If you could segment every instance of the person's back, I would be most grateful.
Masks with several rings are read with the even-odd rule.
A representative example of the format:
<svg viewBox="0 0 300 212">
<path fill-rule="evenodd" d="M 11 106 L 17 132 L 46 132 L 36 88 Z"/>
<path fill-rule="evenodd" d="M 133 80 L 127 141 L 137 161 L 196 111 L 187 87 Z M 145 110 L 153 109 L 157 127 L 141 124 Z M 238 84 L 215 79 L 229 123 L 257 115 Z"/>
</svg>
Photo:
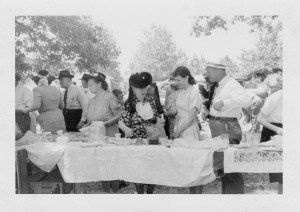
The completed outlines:
<svg viewBox="0 0 300 212">
<path fill-rule="evenodd" d="M 55 110 L 59 108 L 60 101 L 61 97 L 61 93 L 60 92 L 56 87 L 52 86 L 40 86 L 42 87 L 37 87 L 33 89 L 37 92 L 38 92 L 41 98 L 41 105 L 39 109 L 39 113 L 44 112 L 51 110 Z"/>
<path fill-rule="evenodd" d="M 40 86 L 33 89 L 34 95 L 34 104 L 37 109 L 38 109 L 39 113 L 39 117 L 38 119 L 41 126 L 44 131 L 55 133 L 59 130 L 64 130 L 65 132 L 65 123 L 64 118 L 62 112 L 59 108 L 61 97 L 61 95 L 60 90 L 53 86 Z"/>
</svg>

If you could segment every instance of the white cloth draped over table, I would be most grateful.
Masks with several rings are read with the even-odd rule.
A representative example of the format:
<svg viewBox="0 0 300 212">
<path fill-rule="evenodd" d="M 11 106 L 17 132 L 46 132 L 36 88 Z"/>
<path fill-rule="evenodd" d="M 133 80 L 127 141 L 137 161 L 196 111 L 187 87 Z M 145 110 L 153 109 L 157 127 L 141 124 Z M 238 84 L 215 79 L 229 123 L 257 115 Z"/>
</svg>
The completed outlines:
<svg viewBox="0 0 300 212">
<path fill-rule="evenodd" d="M 237 149 L 233 148 L 229 148 L 224 151 L 224 172 L 227 173 L 241 172 L 252 173 L 282 173 L 282 162 L 283 156 L 282 151 L 273 151 L 253 150 Z"/>
<path fill-rule="evenodd" d="M 120 146 L 92 147 L 84 148 L 77 146 L 61 146 L 57 144 L 53 144 L 52 149 L 48 146 L 43 152 L 33 151 L 34 147 L 29 147 L 28 151 L 29 157 L 37 166 L 46 171 L 52 166 L 53 167 L 57 164 L 65 182 L 70 183 L 80 183 L 96 181 L 119 180 L 124 180 L 130 182 L 180 187 L 187 187 L 206 184 L 214 180 L 215 176 L 213 172 L 213 149 L 192 149 L 176 147 L 169 148 L 162 146 Z M 58 148 L 60 153 L 56 154 L 57 158 L 49 160 L 46 158 L 53 155 L 49 152 L 56 152 Z M 62 154 L 60 151 L 61 147 L 64 149 Z M 35 150 L 40 150 L 40 147 Z"/>
</svg>

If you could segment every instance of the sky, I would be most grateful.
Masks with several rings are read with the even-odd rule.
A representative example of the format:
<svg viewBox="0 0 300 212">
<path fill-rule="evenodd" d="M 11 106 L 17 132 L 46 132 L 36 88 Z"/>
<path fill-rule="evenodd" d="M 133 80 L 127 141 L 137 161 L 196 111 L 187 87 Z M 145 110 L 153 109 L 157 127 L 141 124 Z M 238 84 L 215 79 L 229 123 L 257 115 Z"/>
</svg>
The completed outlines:
<svg viewBox="0 0 300 212">
<path fill-rule="evenodd" d="M 192 24 L 194 15 L 192 8 L 193 4 L 181 3 L 173 4 L 167 1 L 162 1 L 158 3 L 155 2 L 146 4 L 136 2 L 133 4 L 118 2 L 118 5 L 110 4 L 106 5 L 105 10 L 99 9 L 99 13 L 93 14 L 92 17 L 96 23 L 100 22 L 110 30 L 118 45 L 121 49 L 121 54 L 119 58 L 120 63 L 120 67 L 122 74 L 126 70 L 138 46 L 139 40 L 142 36 L 144 31 L 150 28 L 151 24 L 157 24 L 165 27 L 173 34 L 173 38 L 178 48 L 184 51 L 188 57 L 192 57 L 194 53 L 199 56 L 203 55 L 208 60 L 217 60 L 227 55 L 235 59 L 240 55 L 242 49 L 248 49 L 253 48 L 256 40 L 256 36 L 248 32 L 249 28 L 244 24 L 240 24 L 232 25 L 229 30 L 218 29 L 213 32 L 211 36 L 196 38 L 191 36 Z"/>
</svg>

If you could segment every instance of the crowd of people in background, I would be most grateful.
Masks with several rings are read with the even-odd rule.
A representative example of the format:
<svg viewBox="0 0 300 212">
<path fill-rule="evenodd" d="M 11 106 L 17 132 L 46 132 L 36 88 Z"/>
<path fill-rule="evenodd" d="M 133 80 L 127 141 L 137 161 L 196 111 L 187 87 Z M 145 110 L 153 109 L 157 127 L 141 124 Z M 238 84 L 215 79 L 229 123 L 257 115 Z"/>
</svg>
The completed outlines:
<svg viewBox="0 0 300 212">
<path fill-rule="evenodd" d="M 32 120 L 37 120 L 44 132 L 56 133 L 60 130 L 67 132 L 77 132 L 83 127 L 87 127 L 94 121 L 103 121 L 106 131 L 106 136 L 114 137 L 116 133 L 121 133 L 122 137 L 133 138 L 147 138 L 147 127 L 155 124 L 159 121 L 164 123 L 164 129 L 169 139 L 177 138 L 201 140 L 201 126 L 199 117 L 204 121 L 208 121 L 212 138 L 228 133 L 230 144 L 239 144 L 242 137 L 242 129 L 238 120 L 243 112 L 250 116 L 253 132 L 259 132 L 263 125 L 261 142 L 267 141 L 275 134 L 282 135 L 282 70 L 274 67 L 272 74 L 266 76 L 260 72 L 254 73 L 251 79 L 245 82 L 237 80 L 229 76 L 226 65 L 221 61 L 207 63 L 205 79 L 206 81 L 197 86 L 194 78 L 187 67 L 179 66 L 171 74 L 166 92 L 165 105 L 161 105 L 159 90 L 150 73 L 144 72 L 132 74 L 129 79 L 129 91 L 128 98 L 124 100 L 124 93 L 119 89 L 110 90 L 105 80 L 106 76 L 102 73 L 84 74 L 81 79 L 81 87 L 72 82 L 73 76 L 68 69 L 60 71 L 58 77 L 61 87 L 66 89 L 62 92 L 50 83 L 56 78 L 45 70 L 41 70 L 32 79 L 37 85 L 32 92 L 20 83 L 21 79 L 20 75 L 16 74 L 16 91 L 16 127 L 23 135 L 29 130 L 35 130 L 32 126 Z M 231 193 L 240 194 L 244 193 L 244 181 L 241 173 L 222 174 L 222 170 L 215 170 L 220 174 L 222 183 L 222 193 L 226 194 Z M 102 185 L 105 192 L 109 192 L 110 188 L 116 193 L 119 187 L 119 181 L 103 181 Z M 149 194 L 153 193 L 156 185 L 135 184 L 137 192 L 141 195 L 145 190 Z M 282 174 L 275 174 L 270 175 L 270 182 L 278 182 L 282 185 Z M 202 186 L 190 187 L 190 193 L 202 193 Z"/>
</svg>

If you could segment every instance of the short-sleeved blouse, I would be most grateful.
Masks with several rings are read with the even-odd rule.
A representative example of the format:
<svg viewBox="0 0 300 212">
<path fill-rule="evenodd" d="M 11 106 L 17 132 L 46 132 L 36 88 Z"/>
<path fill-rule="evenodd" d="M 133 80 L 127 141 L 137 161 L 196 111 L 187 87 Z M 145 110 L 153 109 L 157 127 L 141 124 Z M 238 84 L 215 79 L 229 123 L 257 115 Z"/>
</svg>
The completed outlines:
<svg viewBox="0 0 300 212">
<path fill-rule="evenodd" d="M 144 120 L 136 111 L 131 113 L 129 103 L 130 102 L 126 101 L 122 110 L 121 115 L 120 121 L 123 121 L 127 127 L 128 127 L 132 130 L 133 134 L 134 135 L 130 138 L 146 138 L 147 135 L 146 126 L 150 126 L 153 122 L 155 122 L 158 115 L 156 106 L 154 98 L 150 96 L 146 96 L 144 99 L 144 103 L 145 103 L 149 102 L 154 115 L 152 119 L 146 120 Z M 134 100 L 137 104 L 138 100 L 135 96 L 134 96 Z"/>
<path fill-rule="evenodd" d="M 98 94 L 90 100 L 88 105 L 87 120 L 90 121 L 106 121 L 112 118 L 112 117 L 119 116 L 121 113 L 121 107 L 113 94 L 107 91 L 102 91 L 102 92 Z"/>
</svg>

